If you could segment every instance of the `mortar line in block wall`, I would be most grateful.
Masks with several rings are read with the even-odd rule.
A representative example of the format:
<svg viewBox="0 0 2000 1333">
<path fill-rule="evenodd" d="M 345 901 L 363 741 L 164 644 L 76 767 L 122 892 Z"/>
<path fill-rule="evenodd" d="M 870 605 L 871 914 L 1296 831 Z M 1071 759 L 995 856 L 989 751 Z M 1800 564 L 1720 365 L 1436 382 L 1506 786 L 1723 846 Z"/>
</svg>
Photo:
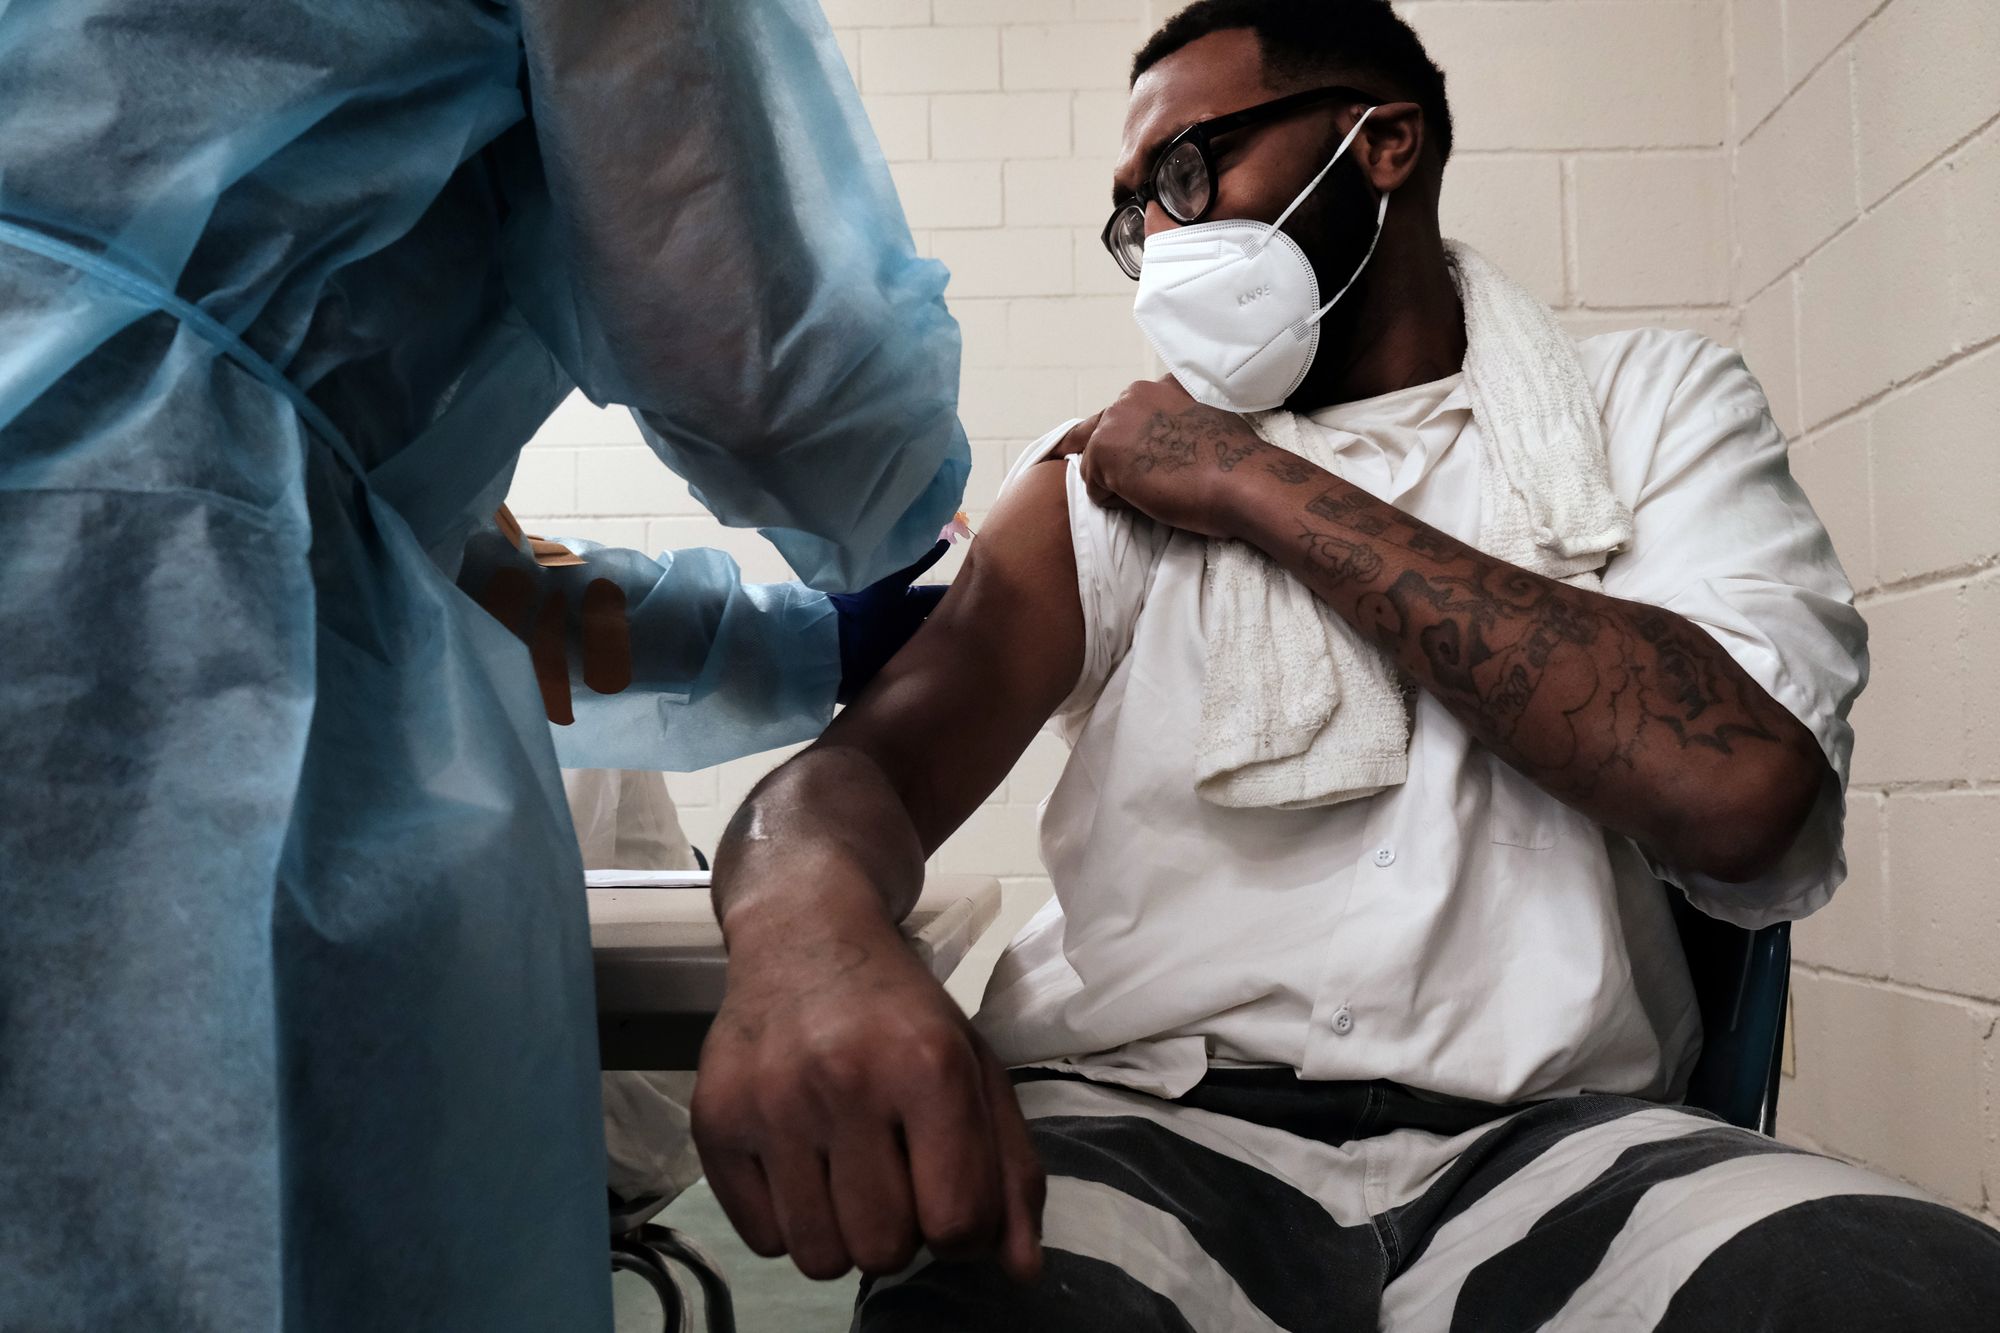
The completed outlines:
<svg viewBox="0 0 2000 1333">
<path fill-rule="evenodd" d="M 1874 839 L 1873 883 L 1882 886 L 1892 885 L 1891 837 L 1887 826 L 1891 810 L 1891 791 L 1883 790 L 1870 797 L 1864 794 L 1863 801 L 1874 805 L 1873 811 L 1863 815 L 1872 814 L 1874 829 L 1881 835 Z M 1854 805 L 1852 786 L 1843 798 L 1843 811 L 1841 819 L 1841 855 L 1846 858 L 1850 845 L 1847 830 L 1847 811 Z M 1783 1036 L 1795 1064 L 1796 1060 L 1795 1032 L 1791 1030 L 1792 1018 L 1788 1010 L 1785 1017 L 1786 1031 Z M 1853 879 L 1855 867 L 1850 863 L 1847 873 L 1849 879 Z M 1908 814 L 1906 803 L 1898 813 Z"/>
<path fill-rule="evenodd" d="M 1862 128 L 1859 101 L 1860 74 L 1858 54 L 1850 43 L 1844 41 L 1839 48 L 1846 56 L 1846 85 L 1849 116 L 1849 162 L 1853 192 L 1853 203 L 1859 217 L 1869 211 L 1867 200 L 1863 197 L 1863 178 Z M 1914 175 L 1921 175 L 1944 155 L 1938 155 L 1921 166 Z"/>
<path fill-rule="evenodd" d="M 1805 340 L 1800 334 L 1805 316 L 1802 280 L 1795 266 L 1783 279 L 1790 287 L 1784 295 L 1785 307 L 1789 317 L 1790 375 L 1792 407 L 1801 420 L 1799 431 L 1800 439 L 1811 438 L 1811 429 L 1803 424 L 1803 391 L 1805 363 Z M 1874 510 L 1871 479 L 1869 501 L 1869 538 L 1872 550 L 1875 539 Z"/>
<path fill-rule="evenodd" d="M 1558 314 L 1571 313 L 1581 315 L 1629 315 L 1634 317 L 1683 314 L 1702 315 L 1737 312 L 1738 308 L 1733 302 L 1684 305 L 1665 307 L 1647 304 L 1629 305 L 1598 305 L 1584 301 L 1553 307 Z"/>
<path fill-rule="evenodd" d="M 1940 570 L 1910 576 L 1867 589 L 1856 596 L 1856 605 L 1862 609 L 1897 601 L 1947 585 L 1985 580 L 1985 576 L 2000 569 L 2000 554 L 1984 556 Z"/>
<path fill-rule="evenodd" d="M 1962 795 L 1977 796 L 2000 795 L 2000 783 L 1970 779 L 1920 779 L 1916 780 L 1895 780 L 1879 783 L 1851 783 L 1848 795 L 1877 795 L 1886 799 L 1893 797 L 1917 797 L 1939 795 Z"/>
<path fill-rule="evenodd" d="M 1723 153 L 1726 179 L 1723 207 L 1726 240 L 1723 278 L 1726 288 L 1733 296 L 1740 262 L 1739 232 L 1737 210 L 1738 188 L 1737 163 L 1742 136 L 1738 131 L 1738 112 L 1742 102 L 1738 81 L 1736 5 L 1742 0 L 1727 0 L 1720 18 L 1724 25 L 1725 65 L 1725 86 L 1728 103 Z M 1738 342 L 1741 334 L 1742 306 L 1731 302 L 1736 311 Z M 1778 6 L 1782 42 L 1783 4 Z"/>
<path fill-rule="evenodd" d="M 1894 0 L 1879 0 L 1874 8 L 1803 74 L 1794 76 L 1787 67 L 1784 74 L 1787 85 L 1785 92 L 1765 114 L 1740 134 L 1738 144 L 1751 137 L 1784 108 L 1805 85 L 1838 56 L 1849 50 L 1860 33 L 1872 23 Z M 1789 50 L 1790 6 L 1797 3 L 1825 3 L 1827 0 L 1784 0 L 1780 5 L 1780 53 Z M 1732 33 L 1735 27 L 1732 12 L 1730 16 Z M 1732 101 L 1741 101 L 1733 96 Z"/>
<path fill-rule="evenodd" d="M 2000 112 L 1996 112 L 1959 139 L 1940 151 L 1871 204 L 1857 205 L 1859 211 L 1828 236 L 1795 259 L 1790 266 L 1755 290 L 1744 295 L 1738 304 L 1745 307 L 1753 303 L 1778 282 L 1788 278 L 1864 221 L 1885 208 L 1907 190 L 1914 187 L 1932 172 L 1954 165 L 1953 160 L 2000 122 Z"/>
<path fill-rule="evenodd" d="M 1599 306 L 1551 303 L 1550 308 L 1557 316 L 1623 317 L 1633 321 L 1632 327 L 1660 324 L 1673 319 L 1711 317 L 1718 314 L 1736 314 L 1736 308 L 1732 303 L 1709 306 L 1670 306 L 1648 305 L 1622 306 Z"/>
<path fill-rule="evenodd" d="M 1988 131 L 2000 124 L 2000 110 L 1996 112 L 1894 184 L 1888 191 L 1884 192 L 1878 204 L 1866 206 L 1866 211 L 1872 211 L 1918 180 L 1932 169 L 1964 151 Z M 1860 138 L 1857 107 L 1855 138 L 1858 153 Z M 1860 189 L 1860 163 L 1857 155 L 1856 170 L 1857 189 Z"/>
<path fill-rule="evenodd" d="M 1745 0 L 1730 0 L 1723 16 L 1729 29 L 1732 70 L 1728 87 L 1729 107 L 1729 141 L 1725 150 L 1727 187 L 1729 199 L 1728 234 L 1726 277 L 1733 297 L 1743 265 L 1743 252 L 1735 205 L 1741 186 L 1740 166 L 1741 148 L 1748 135 L 1737 123 L 1737 112 L 1744 97 L 1734 78 L 1734 61 L 1736 22 L 1736 7 Z M 1780 51 L 1782 54 L 1784 10 L 1781 2 L 1778 6 Z M 1740 312 L 1747 307 L 1748 301 L 1736 300 L 1734 304 Z"/>
<path fill-rule="evenodd" d="M 1807 427 L 1794 439 L 1793 443 L 1808 444 L 1888 402 L 1905 397 L 1961 364 L 2000 345 L 2000 333 L 1954 350 L 1921 371 L 1883 387 L 1861 401 Z"/>
<path fill-rule="evenodd" d="M 1562 244 L 1562 303 L 1569 304 L 1582 294 L 1582 262 L 1576 253 L 1576 158 L 1565 156 L 1556 162 L 1556 187 L 1560 192 L 1556 214 L 1556 228 L 1562 232 L 1558 238 Z"/>
<path fill-rule="evenodd" d="M 1626 159 L 1667 156 L 1700 156 L 1731 152 L 1735 145 L 1725 136 L 1711 141 L 1671 144 L 1593 145 L 1558 145 L 1535 147 L 1454 147 L 1451 156 L 1453 162 L 1472 159 L 1490 160 L 1591 157 L 1595 158 Z"/>
<path fill-rule="evenodd" d="M 1866 985 L 1901 997 L 1954 1005 L 1984 1018 L 1987 1025 L 1979 1037 L 1982 1042 L 1991 1040 L 2000 1026 L 2000 1001 L 1983 997 L 1922 986 L 1889 977 L 1874 976 L 1821 965 L 1795 961 L 1790 965 L 1795 973 L 1802 973 L 1818 980 L 1832 980 Z"/>
<path fill-rule="evenodd" d="M 1736 9 L 1741 0 L 1724 0 L 1721 9 L 1723 56 L 1723 78 L 1727 101 L 1725 124 L 1725 149 L 1733 159 L 1736 147 L 1744 136 L 1739 132 L 1738 117 L 1743 100 L 1738 83 L 1737 34 Z M 1783 4 L 1778 5 L 1781 51 L 1782 46 Z M 1729 233 L 1733 241 L 1733 225 Z"/>
</svg>

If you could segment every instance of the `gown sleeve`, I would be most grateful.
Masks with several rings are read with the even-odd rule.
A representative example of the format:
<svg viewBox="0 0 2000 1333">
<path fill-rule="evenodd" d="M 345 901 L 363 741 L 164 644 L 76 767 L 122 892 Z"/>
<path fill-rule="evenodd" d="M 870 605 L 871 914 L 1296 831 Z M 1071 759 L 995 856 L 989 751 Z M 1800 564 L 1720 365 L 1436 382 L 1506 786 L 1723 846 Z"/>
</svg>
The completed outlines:
<svg viewBox="0 0 2000 1333">
<path fill-rule="evenodd" d="M 960 335 L 943 302 L 944 268 L 917 256 L 891 180 L 839 50 L 815 0 L 673 1 L 617 5 L 521 0 L 527 86 L 535 132 L 535 185 L 511 201 L 506 260 L 512 297 L 570 376 L 594 402 L 630 406 L 650 446 L 723 524 L 761 529 L 810 587 L 854 590 L 918 558 L 959 506 L 970 459 L 956 411 Z"/>
</svg>

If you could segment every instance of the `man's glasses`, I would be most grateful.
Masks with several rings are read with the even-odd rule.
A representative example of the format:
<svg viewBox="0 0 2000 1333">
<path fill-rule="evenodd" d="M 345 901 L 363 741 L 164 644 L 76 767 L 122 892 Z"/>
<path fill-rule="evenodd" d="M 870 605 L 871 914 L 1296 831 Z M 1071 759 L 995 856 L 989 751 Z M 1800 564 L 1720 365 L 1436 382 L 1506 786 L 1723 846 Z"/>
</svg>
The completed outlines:
<svg viewBox="0 0 2000 1333">
<path fill-rule="evenodd" d="M 1156 198 L 1172 220 L 1187 226 L 1205 220 L 1216 198 L 1213 142 L 1234 131 L 1279 120 L 1309 106 L 1338 101 L 1376 105 L 1381 100 L 1353 87 L 1329 86 L 1293 94 L 1189 126 L 1174 137 L 1155 155 L 1149 177 L 1132 199 L 1115 208 L 1100 238 L 1125 275 L 1137 281 L 1143 261 L 1146 207 Z"/>
</svg>

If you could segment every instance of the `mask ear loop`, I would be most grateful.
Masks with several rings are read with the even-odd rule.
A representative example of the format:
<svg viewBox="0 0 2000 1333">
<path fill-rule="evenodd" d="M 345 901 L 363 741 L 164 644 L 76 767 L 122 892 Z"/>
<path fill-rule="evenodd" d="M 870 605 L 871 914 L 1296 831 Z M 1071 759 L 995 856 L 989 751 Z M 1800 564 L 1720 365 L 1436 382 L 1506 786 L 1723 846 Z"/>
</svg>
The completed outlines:
<svg viewBox="0 0 2000 1333">
<path fill-rule="evenodd" d="M 1269 244 L 1292 214 L 1313 192 L 1332 168 L 1345 154 L 1376 108 L 1367 107 L 1322 168 L 1268 228 L 1262 241 L 1245 253 L 1253 257 Z"/>
<path fill-rule="evenodd" d="M 1329 300 L 1299 326 L 1302 330 L 1317 322 L 1341 300 L 1358 280 L 1367 267 L 1378 245 L 1385 225 L 1387 209 L 1391 192 L 1384 192 L 1380 199 L 1376 230 L 1367 251 L 1346 284 Z"/>
</svg>

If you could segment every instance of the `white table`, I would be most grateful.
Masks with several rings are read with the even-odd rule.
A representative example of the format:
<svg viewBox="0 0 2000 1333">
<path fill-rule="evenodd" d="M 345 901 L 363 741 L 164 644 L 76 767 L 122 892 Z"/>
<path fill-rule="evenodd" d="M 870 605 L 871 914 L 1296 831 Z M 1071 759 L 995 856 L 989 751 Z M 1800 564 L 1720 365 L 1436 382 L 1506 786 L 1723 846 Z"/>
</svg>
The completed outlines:
<svg viewBox="0 0 2000 1333">
<path fill-rule="evenodd" d="M 712 917 L 707 873 L 632 874 L 591 871 L 587 893 L 595 975 L 601 1065 L 606 1070 L 670 1070 L 695 1068 L 702 1041 L 723 997 L 727 963 L 720 929 Z M 997 880 L 978 876 L 932 875 L 903 927 L 910 944 L 942 982 L 996 919 L 1002 898 Z"/>
</svg>

